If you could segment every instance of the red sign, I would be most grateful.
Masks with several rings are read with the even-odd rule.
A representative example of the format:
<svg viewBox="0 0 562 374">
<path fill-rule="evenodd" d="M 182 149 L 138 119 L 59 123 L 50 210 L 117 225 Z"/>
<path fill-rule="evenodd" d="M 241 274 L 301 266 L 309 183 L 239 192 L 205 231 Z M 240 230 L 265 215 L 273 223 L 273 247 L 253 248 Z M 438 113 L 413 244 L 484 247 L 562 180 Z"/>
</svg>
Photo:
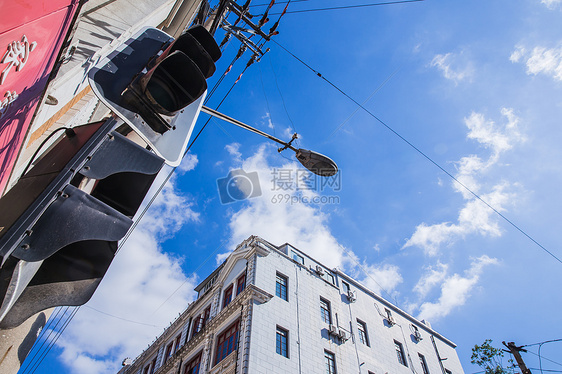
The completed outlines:
<svg viewBox="0 0 562 374">
<path fill-rule="evenodd" d="M 24 0 L 22 1 L 3 1 L 0 6 L 0 156 L 0 196 L 4 190 L 40 99 L 46 87 L 51 72 L 78 7 L 79 0 Z"/>
</svg>

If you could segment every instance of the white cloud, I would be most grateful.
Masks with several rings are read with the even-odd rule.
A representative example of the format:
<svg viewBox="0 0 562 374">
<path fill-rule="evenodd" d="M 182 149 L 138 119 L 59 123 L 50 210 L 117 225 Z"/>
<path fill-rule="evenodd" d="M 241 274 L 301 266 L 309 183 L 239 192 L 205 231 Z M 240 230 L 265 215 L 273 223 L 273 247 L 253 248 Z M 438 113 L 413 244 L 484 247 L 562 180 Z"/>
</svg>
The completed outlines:
<svg viewBox="0 0 562 374">
<path fill-rule="evenodd" d="M 474 112 L 464 121 L 469 131 L 466 137 L 476 140 L 480 144 L 492 151 L 487 161 L 483 161 L 478 155 L 472 155 L 461 158 L 456 164 L 457 170 L 455 178 L 499 212 L 503 211 L 506 205 L 515 198 L 515 194 L 509 191 L 511 185 L 507 181 L 494 182 L 490 188 L 481 181 L 482 175 L 498 163 L 499 158 L 502 153 L 512 148 L 514 144 L 525 140 L 518 130 L 519 118 L 515 115 L 512 109 L 502 108 L 501 113 L 508 121 L 503 126 L 497 125 L 494 121 L 488 120 L 481 114 Z M 403 248 L 414 246 L 421 247 L 428 256 L 436 256 L 439 252 L 442 245 L 450 245 L 470 234 L 477 234 L 495 237 L 502 235 L 495 214 L 491 209 L 460 184 L 453 182 L 454 189 L 461 194 L 466 201 L 464 206 L 460 209 L 456 223 L 444 222 L 430 225 L 423 223 L 417 226 L 413 235 L 408 239 Z"/>
<path fill-rule="evenodd" d="M 257 153 L 241 162 L 239 166 L 247 172 L 257 172 L 261 189 L 261 196 L 251 198 L 240 204 L 245 204 L 241 209 L 233 213 L 230 220 L 231 240 L 231 249 L 251 235 L 257 235 L 275 244 L 289 243 L 306 252 L 330 267 L 340 266 L 345 263 L 345 253 L 335 238 L 331 234 L 327 224 L 328 216 L 322 212 L 320 207 L 298 201 L 299 196 L 311 196 L 316 194 L 310 191 L 301 191 L 301 194 L 297 194 L 294 188 L 285 190 L 273 188 L 273 167 L 269 165 L 266 159 L 266 147 L 262 146 Z M 301 167 L 292 162 L 288 162 L 280 168 L 294 176 L 298 170 L 302 171 Z"/>
<path fill-rule="evenodd" d="M 527 74 L 532 75 L 536 75 L 540 73 L 550 76 L 555 80 L 562 81 L 562 46 L 552 48 L 548 48 L 540 46 L 535 47 L 532 51 L 527 51 L 523 46 L 517 46 L 515 50 L 510 57 L 510 60 L 515 63 L 521 61 L 522 58 L 525 63 L 527 68 Z"/>
<path fill-rule="evenodd" d="M 541 0 L 541 3 L 545 4 L 549 9 L 553 9 L 557 6 L 561 4 L 562 4 L 562 0 Z"/>
<path fill-rule="evenodd" d="M 162 253 L 161 242 L 167 238 L 188 222 L 198 220 L 198 214 L 192 210 L 192 206 L 186 198 L 178 194 L 172 178 L 115 258 L 105 277 L 90 302 L 80 309 L 57 343 L 62 350 L 60 358 L 71 373 L 114 373 L 119 370 L 121 361 L 126 357 L 136 357 L 162 330 L 181 311 L 187 307 L 189 301 L 193 300 L 195 295 L 193 289 L 197 281 L 195 277 L 186 278 L 181 269 L 181 259 Z M 156 186 L 164 179 L 170 169 L 166 169 L 158 176 Z M 173 291 L 177 290 L 173 297 L 166 301 Z M 107 314 L 98 313 L 95 309 Z"/>
<path fill-rule="evenodd" d="M 470 63 L 466 62 L 462 68 L 459 65 L 460 56 L 450 53 L 445 54 L 438 54 L 431 60 L 430 66 L 438 68 L 442 73 L 445 78 L 454 81 L 456 85 L 461 81 L 472 78 L 473 73 L 473 69 Z"/>
<path fill-rule="evenodd" d="M 180 164 L 176 170 L 176 172 L 182 173 L 182 174 L 188 171 L 190 171 L 194 169 L 198 163 L 198 159 L 196 155 L 194 154 L 188 153 L 182 160 Z"/>
<path fill-rule="evenodd" d="M 239 152 L 240 144 L 238 143 L 233 143 L 225 146 L 225 148 L 229 154 L 233 157 L 233 161 L 235 162 L 239 162 L 241 161 L 241 157 L 242 155 L 240 151 Z"/>
<path fill-rule="evenodd" d="M 498 260 L 484 255 L 472 261 L 470 269 L 466 270 L 464 276 L 457 274 L 445 278 L 441 285 L 441 294 L 437 302 L 425 302 L 419 308 L 419 313 L 418 318 L 433 321 L 449 314 L 452 310 L 465 304 L 467 300 L 470 296 L 472 291 L 478 282 L 485 266 L 498 264 Z M 436 277 L 443 277 L 442 272 L 438 272 Z"/>
<path fill-rule="evenodd" d="M 266 121 L 267 123 L 268 128 L 272 129 L 276 128 L 275 127 L 271 119 L 270 113 L 266 113 L 263 117 L 262 115 L 262 119 Z"/>
<path fill-rule="evenodd" d="M 394 265 L 386 264 L 378 266 L 373 265 L 363 264 L 362 269 L 363 270 L 364 278 L 359 278 L 362 283 L 370 289 L 377 293 L 382 295 L 382 292 L 389 293 L 397 287 L 403 280 L 398 267 Z"/>
<path fill-rule="evenodd" d="M 238 211 L 232 213 L 229 226 L 231 231 L 230 245 L 231 249 L 251 235 L 257 235 L 277 245 L 289 243 L 331 268 L 339 267 L 361 280 L 375 292 L 385 291 L 390 293 L 402 280 L 398 266 L 387 264 L 377 266 L 366 263 L 361 264 L 355 254 L 349 249 L 343 247 L 331 233 L 328 224 L 329 216 L 324 213 L 320 204 L 315 205 L 302 202 L 301 197 L 309 197 L 320 196 L 318 192 L 308 190 L 296 192 L 294 188 L 285 190 L 274 188 L 274 177 L 280 176 L 272 172 L 276 169 L 268 163 L 266 159 L 268 147 L 262 146 L 256 154 L 244 160 L 240 165 L 246 172 L 258 172 L 262 195 L 246 200 Z M 279 168 L 294 175 L 303 171 L 302 167 L 292 162 L 287 162 Z M 216 258 L 218 262 L 224 260 L 229 253 L 223 253 Z M 331 189 L 325 188 L 324 195 L 331 194 Z"/>
<path fill-rule="evenodd" d="M 426 269 L 426 273 L 421 277 L 413 289 L 422 299 L 426 297 L 433 288 L 444 280 L 447 274 L 449 266 L 438 262 L 435 268 L 430 266 Z"/>
</svg>

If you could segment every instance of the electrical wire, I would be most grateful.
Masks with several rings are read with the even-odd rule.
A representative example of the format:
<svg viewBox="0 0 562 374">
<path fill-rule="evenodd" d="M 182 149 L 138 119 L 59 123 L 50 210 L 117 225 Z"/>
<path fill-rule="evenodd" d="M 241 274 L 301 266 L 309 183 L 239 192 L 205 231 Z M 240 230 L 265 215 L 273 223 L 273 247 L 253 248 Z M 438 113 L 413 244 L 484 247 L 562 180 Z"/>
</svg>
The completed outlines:
<svg viewBox="0 0 562 374">
<path fill-rule="evenodd" d="M 296 129 L 295 125 L 290 115 L 285 102 L 284 97 L 280 89 L 278 82 L 277 76 L 275 72 L 271 58 L 269 58 L 270 63 L 273 74 L 277 89 L 281 98 L 285 112 L 290 122 L 294 133 L 299 133 Z M 297 144 L 299 144 L 298 141 L 297 139 Z"/>
<path fill-rule="evenodd" d="M 145 326 L 159 328 L 164 328 L 164 326 L 159 326 L 140 322 L 131 320 L 117 316 L 102 311 L 87 305 L 83 305 L 85 307 L 99 313 L 113 318 L 132 323 Z"/>
<path fill-rule="evenodd" d="M 331 7 L 310 9 L 287 11 L 286 14 L 291 14 L 302 13 L 322 11 L 336 10 L 340 10 L 356 8 L 375 7 L 373 6 L 391 5 L 408 3 L 421 2 L 425 0 L 400 0 L 398 1 L 394 1 L 378 3 L 363 4 L 355 5 L 351 5 L 335 7 Z M 282 13 L 273 13 L 270 15 L 277 15 Z"/>
<path fill-rule="evenodd" d="M 73 318 L 79 308 L 79 306 L 72 311 L 70 316 L 63 322 L 63 325 L 60 330 L 55 332 L 55 336 L 52 340 L 44 350 L 44 351 L 40 353 L 38 358 L 33 363 L 33 361 L 28 364 L 23 372 L 17 372 L 20 374 L 26 374 L 30 373 L 30 374 L 34 373 L 48 354 L 58 339 L 64 331 L 70 322 Z M 65 307 L 67 308 L 61 318 L 62 320 L 70 307 Z"/>
<path fill-rule="evenodd" d="M 521 346 L 524 347 L 529 347 L 533 346 L 540 345 L 547 343 L 556 342 L 560 342 L 562 341 L 562 337 L 561 339 L 557 339 L 549 340 L 541 342 L 531 344 L 523 345 Z"/>
<path fill-rule="evenodd" d="M 271 111 L 268 98 L 267 95 L 263 79 L 263 75 L 261 67 L 261 64 L 258 64 L 258 66 L 260 74 L 260 80 L 265 100 L 266 100 L 266 104 L 268 112 L 268 116 L 271 123 L 271 127 L 273 131 L 274 136 L 276 136 L 275 126 L 272 119 L 271 115 Z"/>
<path fill-rule="evenodd" d="M 216 248 L 197 268 L 187 277 L 185 281 L 172 292 L 165 301 L 160 304 L 153 312 L 151 316 L 155 314 L 163 305 L 165 305 L 168 300 L 186 283 L 192 276 L 196 274 L 196 272 L 200 270 L 204 264 L 206 264 L 216 253 L 219 250 L 225 245 L 227 241 L 223 241 L 221 245 Z"/>
<path fill-rule="evenodd" d="M 562 363 L 557 362 L 553 360 L 543 357 L 541 358 L 545 360 L 561 366 L 562 366 Z M 539 355 L 538 354 L 531 351 L 527 351 L 527 353 L 529 353 L 539 357 Z"/>
<path fill-rule="evenodd" d="M 363 106 L 367 104 L 377 92 L 379 92 L 397 72 L 401 69 L 404 64 L 402 64 L 389 75 L 369 96 L 362 104 Z M 332 133 L 328 136 L 326 140 L 328 140 L 338 132 L 361 108 L 357 107 L 341 124 L 334 129 Z"/>
<path fill-rule="evenodd" d="M 68 132 L 67 131 L 67 136 L 71 136 L 74 132 L 71 128 L 65 127 L 59 127 L 51 132 L 40 144 L 31 157 L 23 172 L 21 174 L 22 176 L 25 175 L 38 153 L 42 148 L 58 131 L 63 130 L 68 131 L 72 131 L 72 133 Z"/>
<path fill-rule="evenodd" d="M 383 287 L 377 281 L 370 273 L 366 271 L 362 265 L 356 260 L 355 256 L 350 253 L 346 248 L 342 246 L 343 251 L 347 254 L 350 259 L 365 273 L 365 275 L 372 279 L 379 287 L 380 289 L 386 293 L 389 297 L 394 299 L 395 305 L 398 306 L 397 300 Z"/>
<path fill-rule="evenodd" d="M 66 329 L 80 308 L 80 306 L 78 306 L 72 311 L 70 316 L 57 335 L 44 354 L 41 358 L 37 363 L 37 364 L 31 373 L 34 374 L 37 369 L 48 354 L 54 345 L 58 340 L 62 334 Z"/>
<path fill-rule="evenodd" d="M 545 252 L 562 264 L 562 260 L 550 251 L 504 215 L 458 179 L 440 165 L 429 156 L 386 123 L 352 97 L 326 78 L 319 72 L 295 55 L 286 48 L 274 40 L 272 41 L 326 82 L 362 109 L 373 118 L 422 156 L 448 176 L 454 181 L 495 213 L 514 228 L 526 237 Z"/>
<path fill-rule="evenodd" d="M 313 1 L 311 0 L 290 0 L 288 1 L 277 1 L 276 4 L 278 5 L 283 4 L 287 4 L 292 2 L 293 3 L 302 2 Z M 250 5 L 250 7 L 268 6 L 270 4 L 268 3 L 263 3 L 265 4 L 260 4 Z"/>
<path fill-rule="evenodd" d="M 34 344 L 28 355 L 29 359 L 24 361 L 25 365 L 19 370 L 23 369 L 22 373 L 26 372 L 31 364 L 34 363 L 35 359 L 55 330 L 60 322 L 62 321 L 62 318 L 68 309 L 70 307 L 66 307 L 65 313 L 64 311 L 61 317 L 59 317 L 60 312 L 62 311 L 64 307 L 58 307 L 54 313 L 53 311 L 54 316 L 53 316 L 47 321 L 46 325 L 42 328 L 41 333 Z M 57 320 L 55 326 L 51 326 L 56 322 Z M 32 356 L 31 357 L 31 352 L 34 352 Z M 48 335 L 46 336 L 48 330 Z"/>
</svg>

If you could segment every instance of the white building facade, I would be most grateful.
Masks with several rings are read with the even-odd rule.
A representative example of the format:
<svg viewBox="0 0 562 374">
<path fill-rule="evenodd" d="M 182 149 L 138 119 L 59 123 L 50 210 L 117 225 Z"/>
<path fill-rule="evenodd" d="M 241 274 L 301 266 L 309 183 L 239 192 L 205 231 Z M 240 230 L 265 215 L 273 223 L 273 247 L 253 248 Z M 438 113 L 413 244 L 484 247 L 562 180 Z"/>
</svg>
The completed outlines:
<svg viewBox="0 0 562 374">
<path fill-rule="evenodd" d="M 268 373 L 319 373 L 408 374 L 464 374 L 455 349 L 455 344 L 432 329 L 428 323 L 420 322 L 337 269 L 330 269 L 288 244 L 277 247 L 258 237 L 252 236 L 239 245 L 223 264 L 197 287 L 198 299 L 185 310 L 156 341 L 130 364 L 124 367 L 118 374 Z"/>
</svg>

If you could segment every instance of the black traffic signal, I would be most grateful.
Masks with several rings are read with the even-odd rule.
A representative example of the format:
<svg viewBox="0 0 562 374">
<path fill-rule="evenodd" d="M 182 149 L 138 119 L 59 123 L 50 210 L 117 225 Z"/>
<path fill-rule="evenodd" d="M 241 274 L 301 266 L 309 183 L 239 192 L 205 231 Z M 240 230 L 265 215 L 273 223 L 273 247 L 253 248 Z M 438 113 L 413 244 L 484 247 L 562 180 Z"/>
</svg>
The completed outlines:
<svg viewBox="0 0 562 374">
<path fill-rule="evenodd" d="M 76 127 L 66 133 L 0 200 L 0 328 L 12 328 L 19 325 L 35 313 L 50 307 L 65 305 L 80 305 L 89 300 L 108 268 L 117 250 L 117 242 L 124 237 L 132 225 L 133 218 L 164 162 L 162 158 L 133 142 L 120 133 L 115 119 Z"/>
<path fill-rule="evenodd" d="M 179 165 L 199 112 L 207 87 L 206 81 L 216 70 L 214 63 L 220 58 L 221 52 L 212 35 L 200 24 L 189 29 L 175 40 L 160 30 L 152 28 L 144 28 L 118 47 L 90 70 L 89 79 L 94 92 L 105 104 L 139 134 L 146 143 L 171 166 Z"/>
</svg>

